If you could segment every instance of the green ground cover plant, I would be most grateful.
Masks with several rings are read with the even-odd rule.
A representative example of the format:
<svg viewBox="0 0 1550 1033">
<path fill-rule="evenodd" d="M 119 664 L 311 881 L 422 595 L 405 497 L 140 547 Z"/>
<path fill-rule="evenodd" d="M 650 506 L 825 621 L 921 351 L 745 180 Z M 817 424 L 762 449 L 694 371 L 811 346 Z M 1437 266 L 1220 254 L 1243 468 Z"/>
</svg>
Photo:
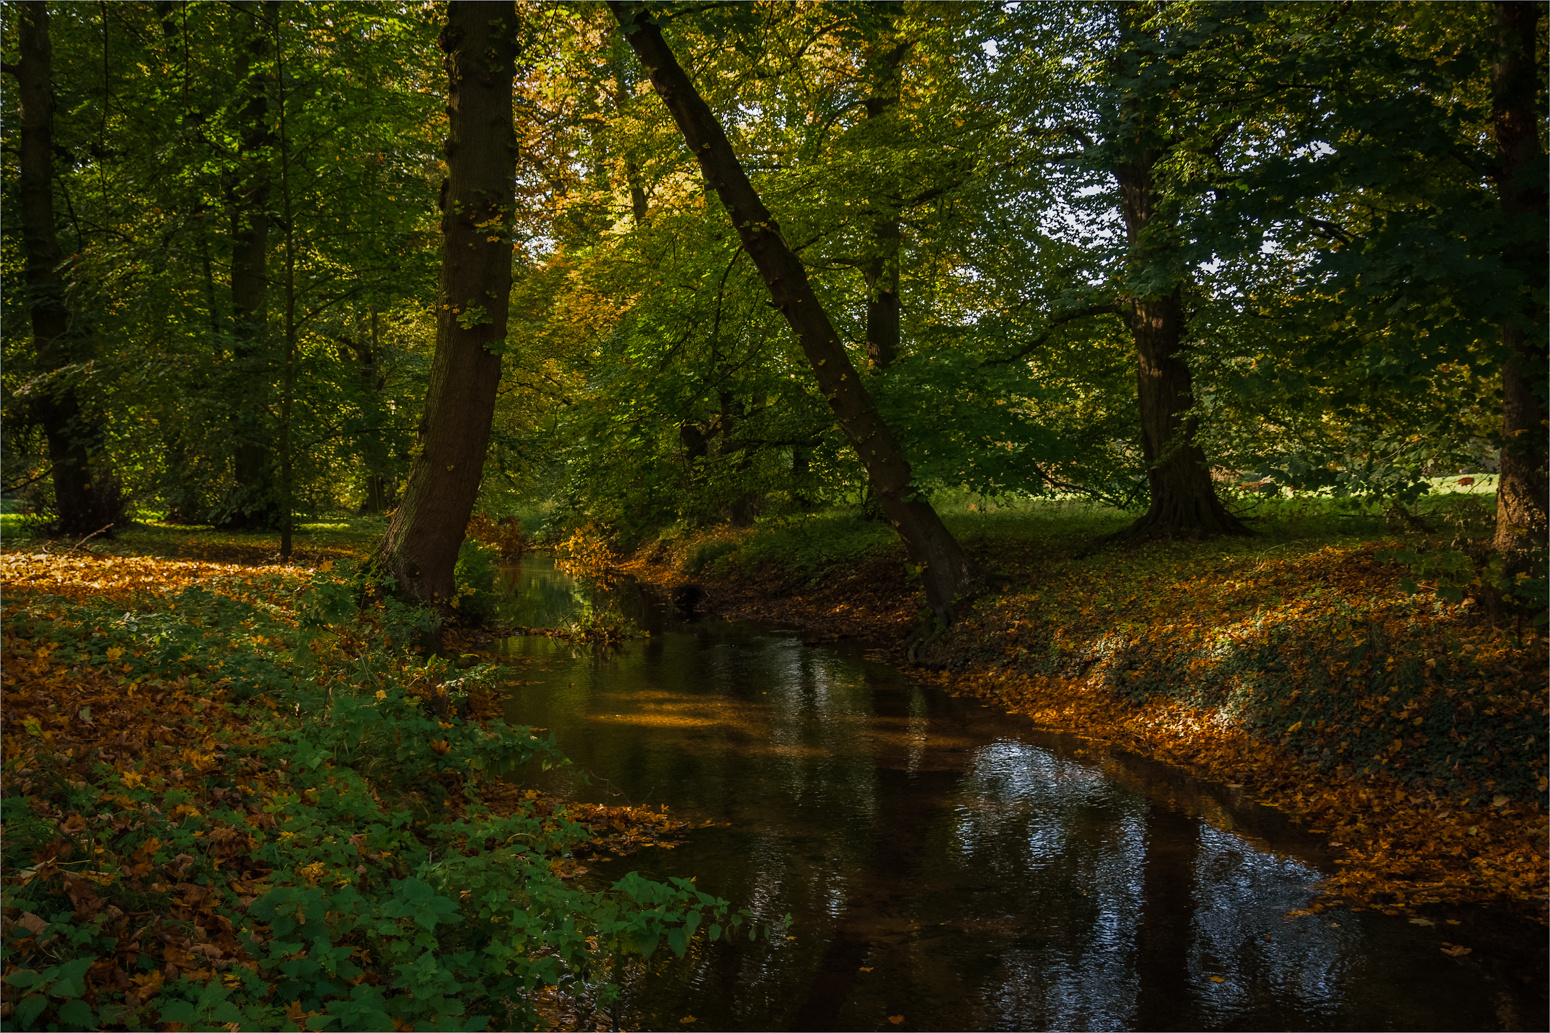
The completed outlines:
<svg viewBox="0 0 1550 1033">
<path fill-rule="evenodd" d="M 361 609 L 361 585 L 327 561 L 316 570 L 78 552 L 5 554 L 3 943 L 4 1012 L 7 1028 L 84 1029 L 206 1028 L 431 1029 L 532 1028 L 558 991 L 575 1011 L 608 1007 L 611 969 L 626 956 L 754 929 L 745 916 L 682 879 L 658 884 L 632 876 L 603 887 L 580 879 L 592 832 L 560 806 L 498 778 L 522 763 L 565 764 L 552 740 L 498 720 L 488 690 L 499 672 L 465 659 L 427 657 L 408 647 L 427 627 L 428 615 L 378 593 Z"/>
</svg>

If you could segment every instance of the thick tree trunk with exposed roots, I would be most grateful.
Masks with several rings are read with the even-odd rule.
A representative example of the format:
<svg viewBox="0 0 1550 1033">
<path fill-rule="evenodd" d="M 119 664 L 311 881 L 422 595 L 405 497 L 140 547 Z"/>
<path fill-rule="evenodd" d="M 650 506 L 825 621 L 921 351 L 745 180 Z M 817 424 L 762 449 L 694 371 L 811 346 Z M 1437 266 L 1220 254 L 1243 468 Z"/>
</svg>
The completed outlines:
<svg viewBox="0 0 1550 1033">
<path fill-rule="evenodd" d="M 1186 361 L 1186 319 L 1183 280 L 1176 280 L 1170 292 L 1137 294 L 1121 300 L 1121 311 L 1132 331 L 1138 363 L 1138 406 L 1150 497 L 1149 510 L 1119 536 L 1126 539 L 1247 533 L 1247 528 L 1223 506 L 1214 489 L 1206 458 L 1196 440 L 1197 420 L 1185 414 L 1193 407 L 1192 375 Z M 1132 271 L 1151 281 L 1172 243 L 1173 216 L 1164 209 L 1156 180 L 1156 168 L 1166 152 L 1153 146 L 1140 145 L 1113 170 L 1120 188 L 1121 209 L 1126 225 Z"/>
<path fill-rule="evenodd" d="M 1536 28 L 1546 6 L 1539 3 L 1497 2 L 1494 6 L 1498 51 L 1492 79 L 1494 130 L 1498 161 L 1496 175 L 1500 205 L 1509 225 L 1525 228 L 1524 239 L 1511 244 L 1506 261 L 1523 275 L 1523 302 L 1517 315 L 1504 322 L 1502 333 L 1507 355 L 1502 374 L 1504 443 L 1501 453 L 1494 546 L 1508 561 L 1509 569 L 1525 569 L 1530 556 L 1546 546 L 1550 500 L 1550 452 L 1547 448 L 1546 384 L 1550 353 L 1546 312 L 1536 296 L 1543 297 L 1547 274 L 1545 154 L 1539 143 L 1537 88 L 1543 77 L 1535 59 L 1543 57 L 1536 44 Z"/>
<path fill-rule="evenodd" d="M 780 229 L 749 180 L 719 123 L 670 50 L 645 5 L 611 0 L 610 6 L 651 81 L 700 164 L 705 182 L 718 193 L 747 251 L 767 284 L 772 301 L 792 328 L 839 425 L 857 452 L 887 518 L 902 538 L 914 562 L 922 566 L 928 603 L 940 623 L 950 623 L 963 599 L 978 590 L 982 577 L 929 504 L 917 494 L 908 462 L 878 412 L 809 283 L 804 267 L 781 235 Z"/>
<path fill-rule="evenodd" d="M 1137 352 L 1137 395 L 1150 498 L 1148 511 L 1125 532 L 1125 537 L 1236 534 L 1246 531 L 1240 521 L 1225 509 L 1215 492 L 1203 451 L 1196 442 L 1196 419 L 1183 414 L 1193 405 L 1191 372 L 1181 356 L 1183 321 L 1181 288 L 1169 295 L 1161 298 L 1132 299 L 1125 314 L 1131 326 Z"/>
<path fill-rule="evenodd" d="M 106 467 L 101 428 L 64 377 L 48 378 L 85 358 L 78 353 L 83 336 L 74 325 L 65 298 L 65 282 L 60 273 L 63 257 L 54 227 L 53 198 L 53 123 L 52 58 L 47 4 L 31 3 L 19 6 L 18 58 L 11 71 L 17 77 L 20 120 L 18 196 L 26 264 L 26 286 L 38 368 L 47 383 L 31 405 L 31 415 L 44 430 L 52 469 L 57 530 L 69 535 L 87 535 L 124 521 L 124 503 L 118 483 Z"/>
<path fill-rule="evenodd" d="M 436 344 L 425 410 L 407 484 L 376 561 L 405 595 L 447 610 L 455 598 L 454 565 L 479 489 L 496 398 L 507 327 L 513 251 L 510 233 L 513 215 L 516 140 L 513 125 L 512 81 L 515 71 L 517 18 L 514 4 L 454 1 L 440 39 L 449 79 L 449 135 L 445 147 L 448 170 L 442 201 L 443 260 L 439 294 Z"/>
</svg>

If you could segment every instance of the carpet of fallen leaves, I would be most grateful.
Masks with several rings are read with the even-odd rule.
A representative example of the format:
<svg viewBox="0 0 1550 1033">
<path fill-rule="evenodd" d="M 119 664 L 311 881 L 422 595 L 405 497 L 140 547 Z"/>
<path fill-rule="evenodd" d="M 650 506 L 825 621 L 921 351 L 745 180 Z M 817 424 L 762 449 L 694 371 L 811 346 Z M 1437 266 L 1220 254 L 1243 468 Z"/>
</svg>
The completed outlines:
<svg viewBox="0 0 1550 1033">
<path fill-rule="evenodd" d="M 26 825 L 27 856 L 7 850 L 0 921 L 9 977 L 21 966 L 44 967 L 62 944 L 57 913 L 52 920 L 11 902 L 24 889 L 69 902 L 74 924 L 115 947 L 80 974 L 73 995 L 89 1009 L 111 996 L 119 1012 L 129 1015 L 175 981 L 232 986 L 266 936 L 263 924 L 233 921 L 232 900 L 252 904 L 275 874 L 256 848 L 276 834 L 276 800 L 286 797 L 289 761 L 268 765 L 261 756 L 270 719 L 283 716 L 263 698 L 234 700 L 221 668 L 247 636 L 264 645 L 262 630 L 240 626 L 217 631 L 203 649 L 153 664 L 120 647 L 77 648 L 71 637 L 82 606 L 123 608 L 125 615 L 174 612 L 190 587 L 261 608 L 282 623 L 295 621 L 292 612 L 305 566 L 274 564 L 270 546 L 223 539 L 207 550 L 185 544 L 184 553 L 213 552 L 219 559 L 122 555 L 84 550 L 7 552 L 0 556 L 0 580 L 4 585 L 4 634 L 0 641 L 4 720 L 0 727 L 5 836 L 10 841 Z M 436 805 L 449 818 L 474 807 L 495 814 L 561 815 L 590 829 L 592 838 L 549 866 L 561 879 L 580 876 L 587 857 L 620 855 L 648 845 L 671 845 L 688 826 L 661 809 L 573 805 L 509 781 L 448 779 Z M 452 710 L 440 701 L 446 719 L 476 725 L 499 720 L 499 703 L 489 691 L 474 690 Z M 142 835 L 152 819 L 184 824 L 193 850 L 169 856 L 160 840 Z M 196 861 L 225 877 L 219 889 L 189 874 Z M 355 550 L 331 547 L 312 557 L 324 567 Z M 337 877 L 320 862 L 308 882 Z M 16 993 L 0 1006 L 11 1028 Z M 117 781 L 102 789 L 103 765 L 115 769 Z M 314 648 L 349 649 L 343 635 Z M 563 1015 L 556 997 L 539 1010 Z M 299 1030 L 308 1016 L 287 1013 Z"/>
<path fill-rule="evenodd" d="M 1171 542 L 1077 559 L 1034 539 L 974 542 L 977 557 L 999 580 L 958 626 L 920 651 L 923 678 L 1028 716 L 1038 724 L 1169 762 L 1287 812 L 1345 853 L 1312 908 L 1344 905 L 1399 911 L 1434 902 L 1501 901 L 1545 920 L 1549 875 L 1546 810 L 1546 640 L 1515 626 L 1497 626 L 1471 607 L 1399 591 L 1400 572 L 1382 560 L 1396 542 Z M 710 566 L 692 578 L 709 607 L 728 617 L 794 624 L 824 636 L 850 636 L 883 642 L 899 660 L 922 603 L 898 553 L 888 550 L 814 578 L 795 580 L 777 564 Z M 624 565 L 635 577 L 677 593 L 688 580 L 683 558 L 710 537 L 642 551 Z M 748 533 L 722 528 L 708 533 L 729 552 Z"/>
</svg>

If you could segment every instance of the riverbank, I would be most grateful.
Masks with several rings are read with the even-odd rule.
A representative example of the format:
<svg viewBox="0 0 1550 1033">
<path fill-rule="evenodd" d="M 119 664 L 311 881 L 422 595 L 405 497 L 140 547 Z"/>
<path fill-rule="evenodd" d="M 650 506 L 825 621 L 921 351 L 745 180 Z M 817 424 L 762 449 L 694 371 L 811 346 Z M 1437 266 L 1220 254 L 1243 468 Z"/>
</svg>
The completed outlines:
<svg viewBox="0 0 1550 1033">
<path fill-rule="evenodd" d="M 493 688 L 506 676 L 487 666 L 419 655 L 410 647 L 423 616 L 386 598 L 362 601 L 334 562 L 357 555 L 370 534 L 309 536 L 305 565 L 274 562 L 272 538 L 141 526 L 88 546 L 11 538 L 0 561 L 3 584 L 3 868 L 0 872 L 0 1020 L 14 1029 L 413 1028 L 417 1025 L 512 1028 L 587 1028 L 617 958 L 663 942 L 682 951 L 699 921 L 742 922 L 692 886 L 629 881 L 599 893 L 577 882 L 591 860 L 674 839 L 686 827 L 656 807 L 574 806 L 499 777 L 525 760 L 565 763 L 551 739 L 505 723 Z"/>
<path fill-rule="evenodd" d="M 994 584 L 957 625 L 918 652 L 920 676 L 1107 746 L 1155 757 L 1283 810 L 1345 852 L 1317 904 L 1402 911 L 1433 903 L 1495 901 L 1546 920 L 1546 651 L 1544 638 L 1427 590 L 1405 593 L 1392 552 L 1427 548 L 1426 540 L 1372 523 L 1354 528 L 1318 514 L 1272 523 L 1259 538 L 1164 543 L 1077 556 L 1096 534 L 1124 521 L 1118 514 L 1055 511 L 974 514 L 953 528 Z M 833 515 L 741 529 L 719 528 L 648 542 L 622 565 L 632 576 L 724 616 L 798 626 L 815 638 L 846 636 L 875 641 L 901 662 L 924 602 L 887 527 Z"/>
</svg>

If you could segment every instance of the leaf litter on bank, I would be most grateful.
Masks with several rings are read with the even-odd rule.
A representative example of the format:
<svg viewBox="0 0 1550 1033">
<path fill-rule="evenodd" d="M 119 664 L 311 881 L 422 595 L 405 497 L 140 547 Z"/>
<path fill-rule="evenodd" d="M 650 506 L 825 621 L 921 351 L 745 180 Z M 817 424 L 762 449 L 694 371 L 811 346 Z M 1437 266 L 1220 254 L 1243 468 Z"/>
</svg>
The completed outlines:
<svg viewBox="0 0 1550 1033">
<path fill-rule="evenodd" d="M 1029 716 L 1037 723 L 1167 761 L 1287 812 L 1344 851 L 1337 873 L 1323 883 L 1313 911 L 1338 904 L 1399 910 L 1439 902 L 1505 901 L 1545 920 L 1550 867 L 1547 831 L 1546 641 L 1494 625 L 1472 606 L 1400 591 L 1401 572 L 1382 560 L 1400 543 L 1340 539 L 1332 542 L 1178 541 L 1080 559 L 1039 539 L 1011 537 L 970 544 L 1005 586 L 984 595 L 959 624 L 925 648 L 923 678 Z M 919 612 L 919 591 L 892 547 L 797 578 L 777 562 L 738 563 L 740 545 L 761 531 L 724 528 L 639 552 L 624 567 L 641 580 L 671 588 L 688 580 L 687 558 L 708 548 L 729 559 L 692 572 L 712 607 L 727 616 L 797 624 L 822 633 L 890 642 L 896 660 Z"/>
<path fill-rule="evenodd" d="M 307 1025 L 329 1016 L 350 1026 L 412 1023 L 414 996 L 371 953 L 465 912 L 476 902 L 424 886 L 394 919 L 396 895 L 424 884 L 408 865 L 423 839 L 473 863 L 536 865 L 558 884 L 585 874 L 585 858 L 671 843 L 688 826 L 660 809 L 569 805 L 498 778 L 491 758 L 557 755 L 534 736 L 503 726 L 493 694 L 443 662 L 373 648 L 367 637 L 410 636 L 384 619 L 368 629 L 325 623 L 318 613 L 353 605 L 350 588 L 323 569 L 75 552 L 0 554 L 5 593 L 3 642 L 4 898 L 0 916 L 6 1024 L 24 1028 L 45 1020 L 85 1028 Z M 571 1016 L 576 1006 L 539 990 L 542 974 L 525 996 L 527 1015 Z M 332 901 L 312 948 L 287 940 L 323 901 Z M 324 716 L 298 738 L 294 716 L 311 710 Z M 372 735 L 389 756 L 367 757 L 359 746 Z M 567 948 L 578 958 L 600 949 L 583 938 Z M 376 922 L 377 934 L 350 933 L 349 921 Z M 497 840 L 476 843 L 481 829 L 502 829 Z"/>
</svg>

